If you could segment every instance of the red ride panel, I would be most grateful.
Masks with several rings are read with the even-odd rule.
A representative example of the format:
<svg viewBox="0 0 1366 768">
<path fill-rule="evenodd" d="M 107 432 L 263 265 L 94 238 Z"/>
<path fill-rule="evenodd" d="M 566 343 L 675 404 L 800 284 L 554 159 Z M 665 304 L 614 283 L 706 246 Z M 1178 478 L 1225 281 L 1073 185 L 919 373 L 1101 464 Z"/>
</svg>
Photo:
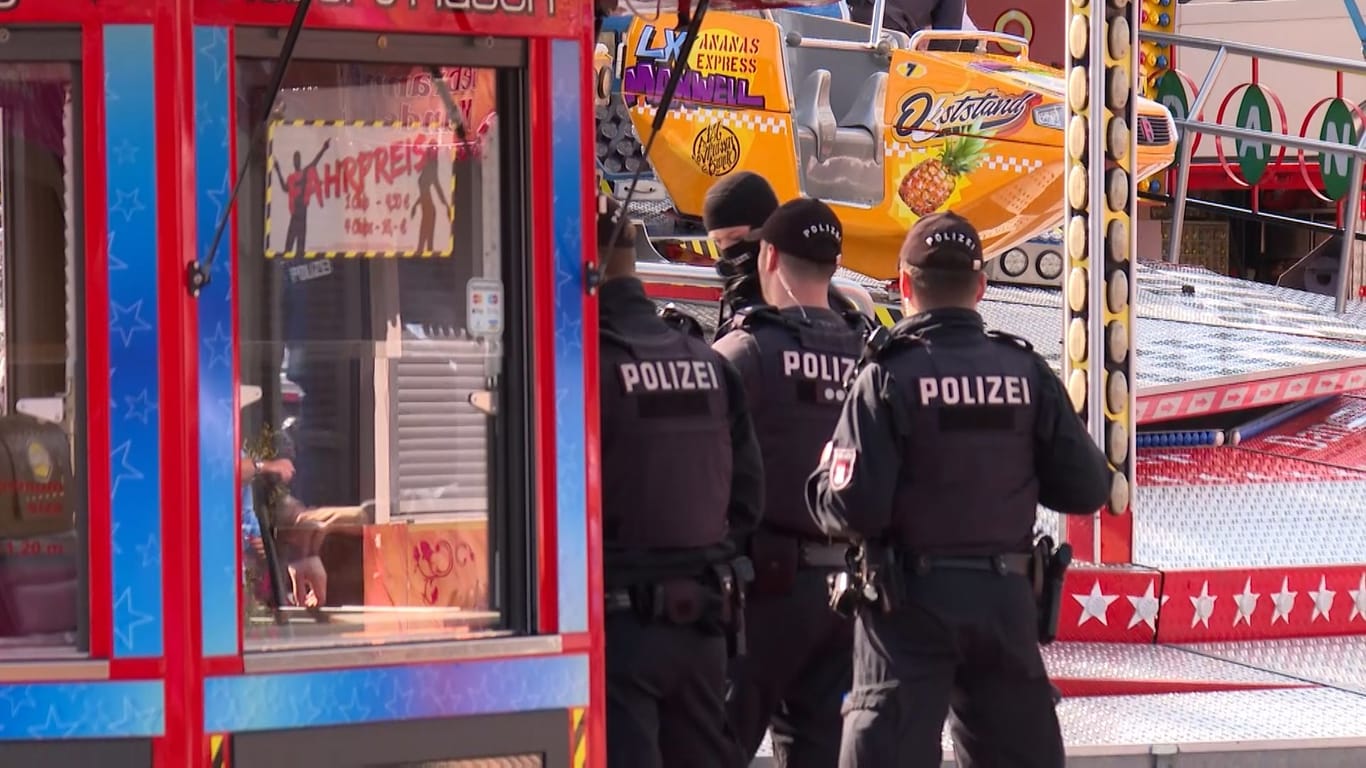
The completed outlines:
<svg viewBox="0 0 1366 768">
<path fill-rule="evenodd" d="M 1319 407 L 1306 412 L 1249 441 L 1242 442 L 1240 448 L 1350 469 L 1366 470 L 1366 399 L 1356 396 L 1339 396 Z"/>
<path fill-rule="evenodd" d="M 1274 484 L 1305 482 L 1358 481 L 1366 479 L 1362 472 L 1238 448 L 1221 447 L 1217 448 L 1147 449 L 1138 451 L 1135 463 L 1136 483 L 1141 486 L 1212 486 Z"/>
</svg>

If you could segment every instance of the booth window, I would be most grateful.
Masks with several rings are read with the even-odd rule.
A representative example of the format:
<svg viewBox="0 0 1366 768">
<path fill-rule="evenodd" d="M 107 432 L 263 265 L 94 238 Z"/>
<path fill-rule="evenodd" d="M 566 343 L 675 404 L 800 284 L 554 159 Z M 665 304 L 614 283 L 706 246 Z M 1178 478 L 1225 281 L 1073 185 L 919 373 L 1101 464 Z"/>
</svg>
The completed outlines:
<svg viewBox="0 0 1366 768">
<path fill-rule="evenodd" d="M 86 648 L 85 508 L 78 464 L 83 465 L 80 334 L 82 323 L 78 157 L 80 117 L 74 65 L 63 63 L 0 61 L 0 659 Z"/>
<path fill-rule="evenodd" d="M 238 293 L 240 310 L 243 553 L 247 645 L 257 650 L 304 645 L 480 637 L 529 627 L 527 589 L 528 362 L 525 339 L 528 286 L 523 241 L 521 79 L 516 69 L 410 63 L 421 43 L 375 47 L 372 37 L 333 46 L 322 32 L 305 32 L 263 133 L 264 144 L 239 205 Z M 238 64 L 239 148 L 258 126 L 274 60 L 244 57 Z M 368 42 L 377 60 L 355 61 Z M 328 51 L 353 59 L 347 63 L 323 61 Z M 450 55 L 449 46 L 434 47 L 433 61 Z M 251 36 L 239 34 L 239 52 L 251 48 Z"/>
</svg>

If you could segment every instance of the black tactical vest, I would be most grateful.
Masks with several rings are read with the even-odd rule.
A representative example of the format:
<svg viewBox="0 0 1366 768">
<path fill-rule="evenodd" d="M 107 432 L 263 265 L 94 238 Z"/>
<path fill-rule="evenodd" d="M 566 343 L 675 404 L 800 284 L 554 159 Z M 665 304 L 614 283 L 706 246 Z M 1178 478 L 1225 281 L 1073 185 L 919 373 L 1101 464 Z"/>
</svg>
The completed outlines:
<svg viewBox="0 0 1366 768">
<path fill-rule="evenodd" d="M 806 324 L 786 317 L 771 308 L 749 310 L 741 316 L 739 327 L 751 333 L 759 347 L 762 397 L 752 413 L 764 463 L 766 483 L 763 524 L 768 528 L 803 537 L 826 539 L 807 511 L 804 495 L 804 481 L 818 465 L 824 444 L 830 440 L 845 398 L 844 385 L 860 354 L 863 338 L 860 330 L 832 323 Z"/>
<path fill-rule="evenodd" d="M 624 337 L 604 328 L 600 356 L 600 409 L 602 416 L 602 502 L 605 547 L 623 549 L 709 547 L 724 542 L 728 533 L 728 510 L 732 473 L 732 453 L 723 358 L 701 341 L 673 331 L 649 337 Z"/>
<path fill-rule="evenodd" d="M 903 441 L 901 481 L 894 495 L 894 525 L 900 545 L 917 555 L 983 555 L 1028 552 L 1032 542 L 1039 486 L 1035 472 L 1035 431 L 1041 370 L 1027 344 L 1009 335 L 983 333 L 980 327 L 957 325 L 927 332 L 924 341 L 899 354 L 885 356 L 883 366 L 894 376 L 901 402 Z"/>
</svg>

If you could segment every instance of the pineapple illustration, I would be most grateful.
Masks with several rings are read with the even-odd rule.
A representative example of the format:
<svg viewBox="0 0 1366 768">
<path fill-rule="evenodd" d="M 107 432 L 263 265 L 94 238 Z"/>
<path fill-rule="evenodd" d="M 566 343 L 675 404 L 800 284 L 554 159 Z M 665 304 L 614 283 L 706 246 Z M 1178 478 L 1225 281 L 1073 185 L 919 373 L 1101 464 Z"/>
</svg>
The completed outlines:
<svg viewBox="0 0 1366 768">
<path fill-rule="evenodd" d="M 924 216 L 934 212 L 946 203 L 957 187 L 959 177 L 973 172 L 981 161 L 987 140 L 977 135 L 959 135 L 946 139 L 940 157 L 927 160 L 915 166 L 904 177 L 899 188 L 899 198 L 918 216 Z"/>
</svg>

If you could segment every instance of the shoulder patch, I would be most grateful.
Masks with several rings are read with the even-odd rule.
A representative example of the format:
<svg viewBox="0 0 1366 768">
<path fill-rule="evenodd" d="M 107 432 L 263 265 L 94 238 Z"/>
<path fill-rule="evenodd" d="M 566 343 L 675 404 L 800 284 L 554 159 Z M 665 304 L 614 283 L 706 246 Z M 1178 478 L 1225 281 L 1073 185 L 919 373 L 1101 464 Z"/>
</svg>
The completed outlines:
<svg viewBox="0 0 1366 768">
<path fill-rule="evenodd" d="M 852 482 L 857 456 L 857 450 L 852 448 L 838 448 L 831 451 L 831 465 L 829 473 L 831 490 L 838 491 L 845 489 Z"/>
</svg>

